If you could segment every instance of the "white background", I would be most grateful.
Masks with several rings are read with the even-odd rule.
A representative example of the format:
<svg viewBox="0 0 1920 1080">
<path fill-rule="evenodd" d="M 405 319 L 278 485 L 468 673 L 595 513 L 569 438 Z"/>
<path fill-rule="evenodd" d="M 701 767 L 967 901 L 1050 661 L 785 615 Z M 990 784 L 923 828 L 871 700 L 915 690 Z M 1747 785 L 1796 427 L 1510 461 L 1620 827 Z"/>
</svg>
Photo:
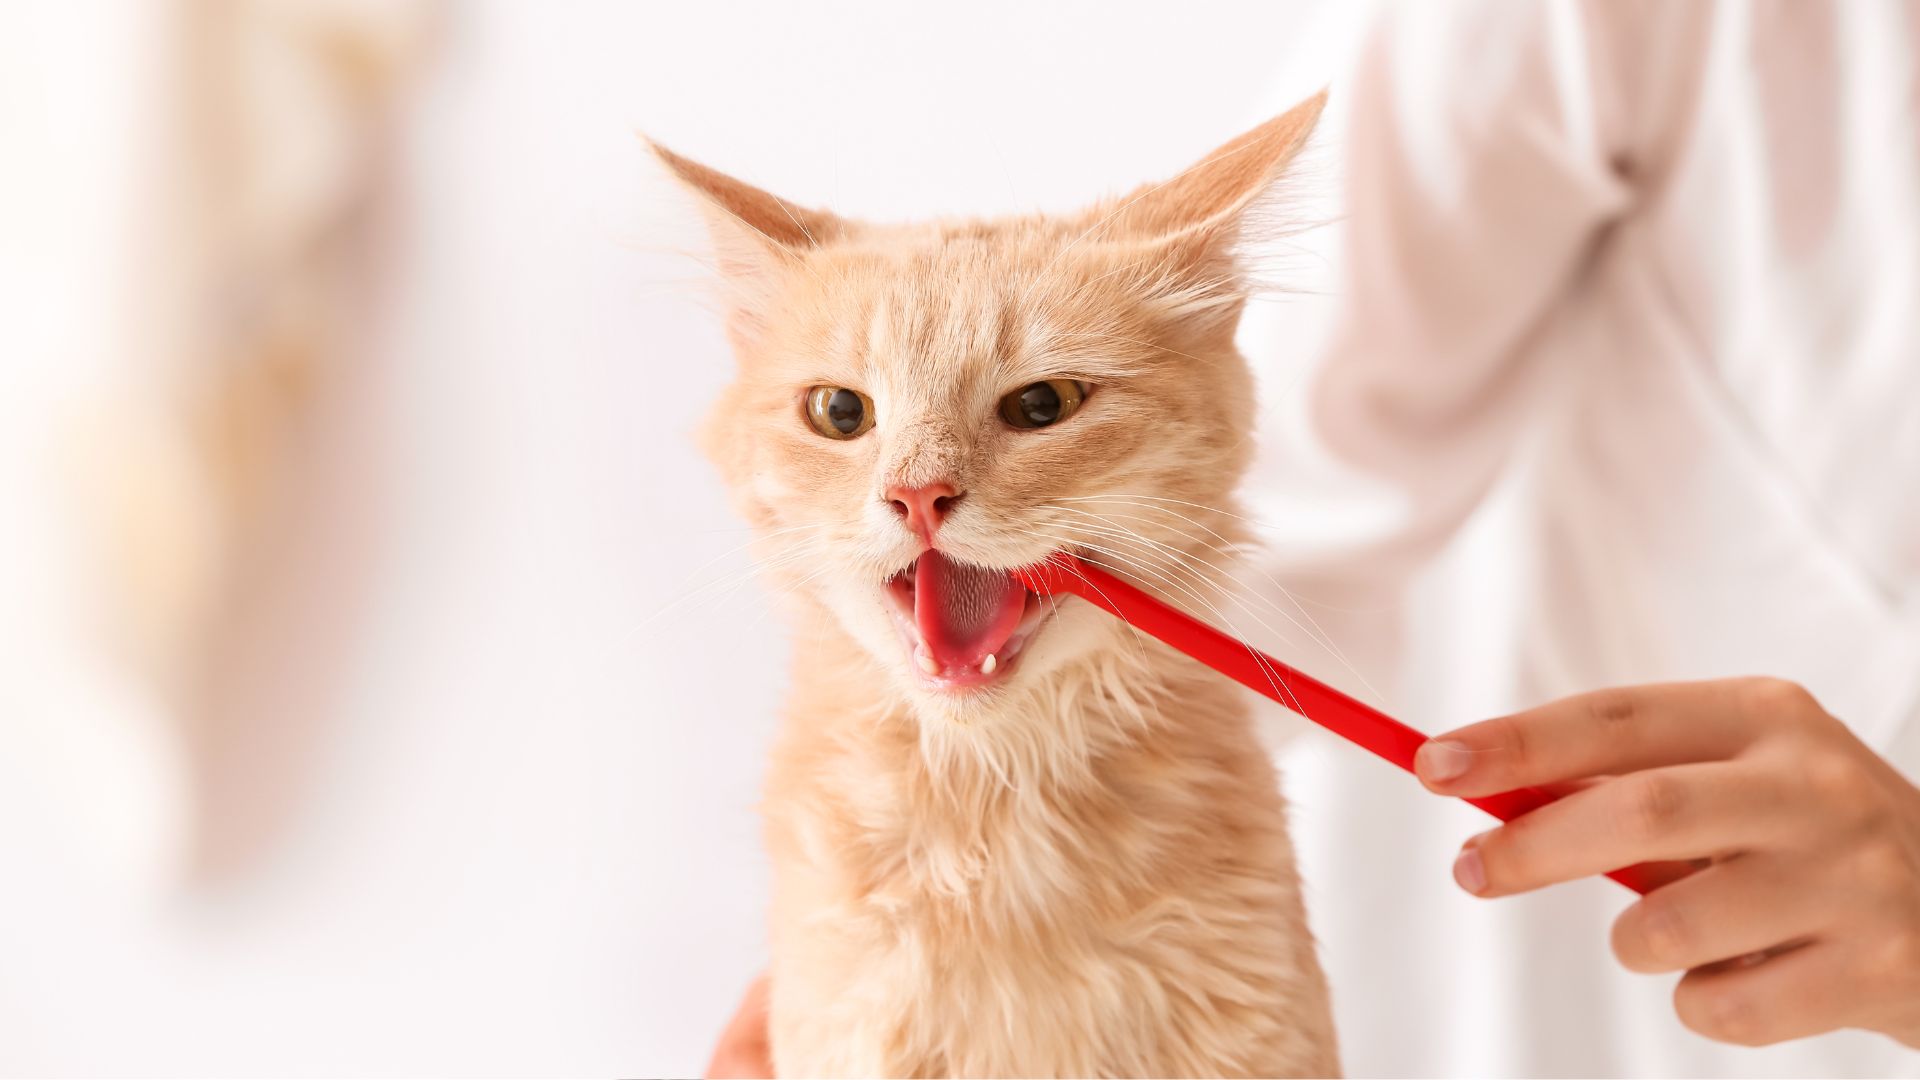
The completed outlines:
<svg viewBox="0 0 1920 1080">
<path fill-rule="evenodd" d="M 745 539 L 690 438 L 731 362 L 687 263 L 658 253 L 688 240 L 686 208 L 650 169 L 634 131 L 798 200 L 880 218 L 1068 207 L 1170 172 L 1334 78 L 1362 9 L 1326 3 L 639 4 L 506 0 L 450 5 L 394 133 L 351 355 L 322 393 L 281 545 L 263 568 L 226 656 L 207 746 L 178 789 L 147 790 L 78 771 L 36 794 L 28 777 L 0 792 L 0 1071 L 11 1073 L 686 1073 L 698 1070 L 739 991 L 762 963 L 765 874 L 752 804 L 785 673 L 782 633 L 756 588 L 675 602 L 743 565 L 736 556 L 691 572 Z M 115 168 L 141 117 L 128 6 L 88 4 L 44 16 L 10 47 L 36 52 L 40 99 L 0 103 L 40 139 L 0 150 L 17 179 L 7 222 L 29 224 L 31 279 L 64 304 L 13 315 L 17 326 L 89 318 L 90 244 L 133 175 Z M 183 867 L 127 867 L 71 814 L 180 817 L 201 857 Z M 1323 301 L 1300 296 L 1262 334 L 1262 373 L 1280 386 Z M 7 359 L 21 417 L 57 377 L 57 356 L 28 349 Z M 7 675 L 15 690 L 59 674 L 20 666 Z M 59 614 L 11 604 L 14 630 Z M 1303 259 L 1292 282 L 1313 289 L 1325 269 Z M 40 508 L 0 508 L 23 528 Z M 55 688 L 6 701 L 59 702 Z"/>
</svg>

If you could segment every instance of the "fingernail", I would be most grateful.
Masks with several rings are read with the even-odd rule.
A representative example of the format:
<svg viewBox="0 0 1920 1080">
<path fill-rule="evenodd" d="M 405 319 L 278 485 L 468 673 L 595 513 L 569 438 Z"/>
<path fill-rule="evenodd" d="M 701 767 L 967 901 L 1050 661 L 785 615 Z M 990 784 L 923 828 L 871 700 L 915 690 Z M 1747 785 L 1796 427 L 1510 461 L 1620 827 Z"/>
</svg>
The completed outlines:
<svg viewBox="0 0 1920 1080">
<path fill-rule="evenodd" d="M 1445 782 L 1462 776 L 1469 769 L 1472 755 L 1467 748 L 1456 742 L 1430 740 L 1422 745 L 1416 753 L 1416 770 L 1422 779 L 1431 782 Z"/>
<path fill-rule="evenodd" d="M 1476 847 L 1470 846 L 1462 849 L 1453 866 L 1453 875 L 1457 883 L 1468 892 L 1478 895 L 1486 888 L 1487 882 L 1482 858 Z"/>
</svg>

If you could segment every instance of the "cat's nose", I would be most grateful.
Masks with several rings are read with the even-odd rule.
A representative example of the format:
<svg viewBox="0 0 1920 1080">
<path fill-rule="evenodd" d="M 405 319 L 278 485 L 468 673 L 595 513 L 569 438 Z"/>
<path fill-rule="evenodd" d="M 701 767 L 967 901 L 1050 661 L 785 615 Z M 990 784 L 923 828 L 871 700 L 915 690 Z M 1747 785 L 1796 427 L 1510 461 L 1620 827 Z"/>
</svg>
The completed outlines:
<svg viewBox="0 0 1920 1080">
<path fill-rule="evenodd" d="M 938 482 L 916 487 L 893 485 L 886 488 L 885 497 L 893 510 L 903 518 L 906 525 L 929 543 L 952 509 L 965 495 L 948 483 Z"/>
</svg>

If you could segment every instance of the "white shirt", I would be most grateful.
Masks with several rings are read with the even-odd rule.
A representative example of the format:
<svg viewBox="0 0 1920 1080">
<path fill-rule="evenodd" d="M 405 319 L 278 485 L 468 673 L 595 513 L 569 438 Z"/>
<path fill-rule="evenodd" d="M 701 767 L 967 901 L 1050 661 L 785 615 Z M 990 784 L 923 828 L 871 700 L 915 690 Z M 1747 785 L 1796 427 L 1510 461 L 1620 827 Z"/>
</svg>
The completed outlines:
<svg viewBox="0 0 1920 1080">
<path fill-rule="evenodd" d="M 1798 680 L 1909 776 L 1920 776 L 1920 5 L 1889 3 L 1609 3 L 1403 5 L 1373 35 L 1345 97 L 1346 247 L 1339 316 L 1312 382 L 1269 400 L 1252 512 L 1272 526 L 1272 564 L 1353 667 L 1296 639 L 1301 664 L 1432 733 L 1585 689 L 1660 680 L 1767 674 Z M 1756 1050 L 1715 1044 L 1684 1030 L 1671 1011 L 1672 976 L 1632 976 L 1611 959 L 1607 930 L 1631 894 L 1602 879 L 1491 902 L 1461 894 L 1447 872 L 1460 842 L 1493 822 L 1347 745 L 1320 736 L 1297 743 L 1285 761 L 1312 912 L 1333 987 L 1347 1068 L 1355 1074 L 1916 1075 L 1920 1053 L 1857 1031 Z"/>
</svg>

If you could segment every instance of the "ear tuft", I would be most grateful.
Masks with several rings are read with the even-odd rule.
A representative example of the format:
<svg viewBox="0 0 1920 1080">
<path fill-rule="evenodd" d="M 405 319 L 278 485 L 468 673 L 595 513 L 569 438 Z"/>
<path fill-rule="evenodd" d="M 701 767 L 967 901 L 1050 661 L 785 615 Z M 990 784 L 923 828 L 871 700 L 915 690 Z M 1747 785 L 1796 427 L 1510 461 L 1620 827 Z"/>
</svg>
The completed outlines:
<svg viewBox="0 0 1920 1080">
<path fill-rule="evenodd" d="M 1145 289 L 1162 318 L 1190 333 L 1208 336 L 1233 333 L 1252 287 L 1247 270 L 1247 233 L 1258 230 L 1251 222 L 1265 205 L 1310 135 L 1325 105 L 1324 91 L 1223 145 L 1171 180 L 1144 186 L 1124 198 L 1095 209 L 1082 237 L 1129 248 L 1138 264 L 1153 274 Z"/>
<path fill-rule="evenodd" d="M 828 212 L 804 208 L 676 153 L 642 136 L 643 142 L 679 184 L 697 197 L 711 238 L 715 261 L 730 309 L 730 325 L 734 331 L 750 336 L 758 332 L 768 316 L 784 275 L 811 250 L 838 240 L 851 230 L 848 222 Z"/>
<path fill-rule="evenodd" d="M 725 227 L 744 229 L 775 248 L 796 253 L 826 243 L 841 234 L 843 222 L 830 213 L 802 207 L 678 154 L 642 135 L 642 140 L 679 183 L 700 197 L 716 232 Z"/>
<path fill-rule="evenodd" d="M 1327 100 L 1325 90 L 1223 145 L 1171 180 L 1146 186 L 1122 199 L 1097 230 L 1106 237 L 1157 240 L 1195 231 L 1235 226 L 1243 213 L 1281 178 L 1312 132 Z"/>
</svg>

